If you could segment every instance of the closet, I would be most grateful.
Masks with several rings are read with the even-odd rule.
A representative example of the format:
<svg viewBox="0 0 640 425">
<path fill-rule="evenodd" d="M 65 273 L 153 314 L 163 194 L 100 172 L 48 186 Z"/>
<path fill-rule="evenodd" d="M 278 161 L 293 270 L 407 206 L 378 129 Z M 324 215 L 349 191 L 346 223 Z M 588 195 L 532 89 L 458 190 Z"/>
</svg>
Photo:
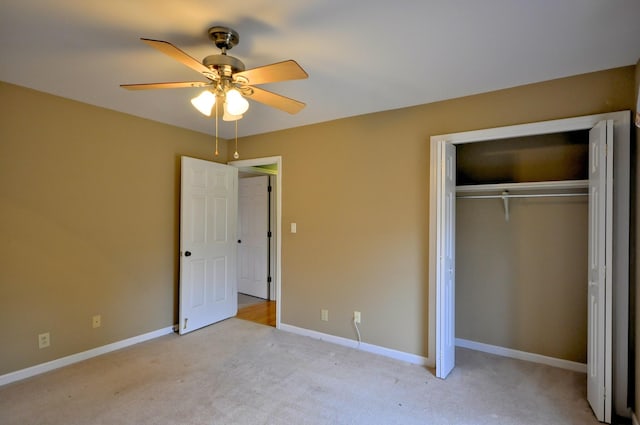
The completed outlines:
<svg viewBox="0 0 640 425">
<path fill-rule="evenodd" d="M 588 205 L 588 155 L 589 135 L 587 129 L 569 132 L 511 138 L 459 145 L 456 154 L 456 337 L 459 345 L 480 343 L 564 360 L 563 366 L 576 370 L 586 371 L 587 353 L 587 309 Z"/>
<path fill-rule="evenodd" d="M 432 136 L 430 154 L 430 255 L 430 345 L 433 344 L 436 376 L 444 380 L 455 367 L 455 348 L 472 341 L 475 349 L 521 358 L 523 354 L 543 363 L 567 362 L 571 365 L 586 365 L 587 398 L 599 420 L 610 423 L 615 416 L 628 416 L 630 411 L 627 402 L 628 380 L 629 281 L 630 111 L 622 111 L 594 115 Z M 467 237 L 462 246 L 455 248 L 459 237 Z M 583 194 L 586 186 L 588 190 L 586 209 Z M 586 328 L 584 320 L 585 303 L 587 314 Z M 589 137 L 585 150 L 584 134 Z"/>
</svg>

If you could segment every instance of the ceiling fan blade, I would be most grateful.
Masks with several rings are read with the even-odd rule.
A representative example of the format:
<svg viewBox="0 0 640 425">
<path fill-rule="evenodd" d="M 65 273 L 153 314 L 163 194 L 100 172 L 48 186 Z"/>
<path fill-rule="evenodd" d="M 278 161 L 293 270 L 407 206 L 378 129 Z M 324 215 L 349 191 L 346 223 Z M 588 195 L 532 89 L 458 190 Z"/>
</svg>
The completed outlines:
<svg viewBox="0 0 640 425">
<path fill-rule="evenodd" d="M 254 100 L 276 108 L 291 114 L 296 114 L 306 106 L 305 103 L 256 87 L 250 87 L 251 91 L 251 94 L 246 94 L 246 96 Z"/>
<path fill-rule="evenodd" d="M 275 82 L 308 78 L 308 74 L 304 70 L 298 63 L 293 60 L 289 60 L 255 68 L 240 72 L 234 74 L 234 80 L 240 83 L 255 85 Z"/>
<path fill-rule="evenodd" d="M 210 79 L 215 80 L 219 77 L 207 67 L 172 44 L 165 41 L 141 38 L 142 41 L 185 65 L 196 71 L 201 73 L 206 77 Z"/>
<path fill-rule="evenodd" d="M 164 83 L 154 83 L 132 84 L 123 84 L 119 86 L 123 88 L 129 90 L 138 90 L 157 89 L 178 88 L 182 88 L 203 87 L 212 85 L 206 82 L 166 82 Z"/>
</svg>

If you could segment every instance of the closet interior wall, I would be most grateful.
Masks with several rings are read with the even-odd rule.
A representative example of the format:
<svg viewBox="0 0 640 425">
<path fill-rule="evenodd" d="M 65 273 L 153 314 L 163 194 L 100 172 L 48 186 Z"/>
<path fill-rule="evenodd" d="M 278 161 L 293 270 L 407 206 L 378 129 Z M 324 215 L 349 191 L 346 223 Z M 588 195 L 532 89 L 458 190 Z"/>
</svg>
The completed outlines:
<svg viewBox="0 0 640 425">
<path fill-rule="evenodd" d="M 456 208 L 456 337 L 464 339 L 586 364 L 587 330 L 587 283 L 588 217 L 588 196 L 543 198 L 514 198 L 509 201 L 509 217 L 507 221 L 502 199 L 457 199 Z M 588 154 L 588 130 L 457 145 L 457 185 L 583 180 L 587 178 Z"/>
</svg>

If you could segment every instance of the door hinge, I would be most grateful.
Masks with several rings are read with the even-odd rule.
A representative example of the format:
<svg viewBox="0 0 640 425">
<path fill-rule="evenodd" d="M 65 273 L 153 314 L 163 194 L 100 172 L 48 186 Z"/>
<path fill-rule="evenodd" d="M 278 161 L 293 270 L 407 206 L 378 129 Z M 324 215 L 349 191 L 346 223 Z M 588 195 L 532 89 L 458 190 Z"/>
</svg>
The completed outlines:
<svg viewBox="0 0 640 425">
<path fill-rule="evenodd" d="M 273 237 L 272 236 L 272 232 L 270 231 L 268 231 L 267 236 L 269 238 Z"/>
<path fill-rule="evenodd" d="M 270 276 L 267 277 L 267 282 L 270 283 L 272 282 L 272 277 Z"/>
<path fill-rule="evenodd" d="M 272 186 L 270 185 L 268 185 L 268 192 L 271 193 L 272 191 Z"/>
</svg>

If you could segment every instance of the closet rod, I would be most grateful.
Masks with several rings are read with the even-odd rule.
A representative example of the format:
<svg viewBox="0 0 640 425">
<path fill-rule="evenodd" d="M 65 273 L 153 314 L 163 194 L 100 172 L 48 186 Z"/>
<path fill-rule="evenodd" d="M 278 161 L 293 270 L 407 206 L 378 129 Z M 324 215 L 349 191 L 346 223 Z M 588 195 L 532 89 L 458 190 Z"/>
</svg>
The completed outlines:
<svg viewBox="0 0 640 425">
<path fill-rule="evenodd" d="M 569 197 L 584 196 L 588 196 L 588 193 L 560 193 L 556 194 L 507 194 L 485 195 L 471 195 L 457 196 L 458 199 L 494 199 L 517 198 L 528 198 L 551 197 Z"/>
</svg>

